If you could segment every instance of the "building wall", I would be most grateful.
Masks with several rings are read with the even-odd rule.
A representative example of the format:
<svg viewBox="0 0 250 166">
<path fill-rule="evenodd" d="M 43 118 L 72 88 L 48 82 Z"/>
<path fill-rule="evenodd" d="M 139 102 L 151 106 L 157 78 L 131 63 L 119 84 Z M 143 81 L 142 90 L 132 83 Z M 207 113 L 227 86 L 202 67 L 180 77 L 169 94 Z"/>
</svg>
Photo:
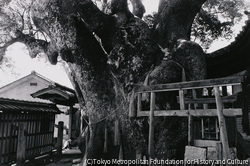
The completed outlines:
<svg viewBox="0 0 250 166">
<path fill-rule="evenodd" d="M 52 102 L 48 100 L 43 100 L 38 98 L 34 98 L 29 94 L 32 94 L 42 89 L 47 88 L 50 84 L 51 86 L 52 81 L 48 80 L 44 77 L 34 72 L 31 73 L 31 74 L 11 83 L 5 86 L 0 88 L 0 98 L 5 98 L 21 100 L 48 103 L 52 103 Z M 57 114 L 55 118 L 55 124 L 58 124 L 59 121 L 63 121 L 65 126 L 68 128 L 69 124 L 69 116 L 62 113 L 61 114 Z M 60 111 L 65 112 L 69 109 L 65 106 L 63 106 L 57 105 Z M 54 135 L 56 138 L 57 136 L 57 129 L 55 126 Z M 66 130 L 64 130 L 64 134 L 66 135 Z"/>
<path fill-rule="evenodd" d="M 23 100 L 32 101 L 43 102 L 47 103 L 51 103 L 50 101 L 46 100 L 39 99 L 37 98 L 33 98 L 30 94 L 34 93 L 41 89 L 46 88 L 49 86 L 49 82 L 43 81 L 40 80 L 34 77 L 35 78 L 31 78 L 23 80 L 19 82 L 15 85 L 11 85 L 6 87 L 3 87 L 0 91 L 0 97 L 6 98 Z"/>
</svg>

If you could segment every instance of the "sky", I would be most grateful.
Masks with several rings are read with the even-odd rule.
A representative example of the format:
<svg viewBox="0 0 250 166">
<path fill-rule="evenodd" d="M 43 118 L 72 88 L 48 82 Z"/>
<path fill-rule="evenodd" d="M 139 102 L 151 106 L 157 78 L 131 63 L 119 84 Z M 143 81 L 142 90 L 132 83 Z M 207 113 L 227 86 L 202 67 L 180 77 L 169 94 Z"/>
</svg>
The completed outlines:
<svg viewBox="0 0 250 166">
<path fill-rule="evenodd" d="M 2 67 L 4 66 L 0 65 L 0 87 L 4 86 L 5 85 L 29 74 L 33 71 L 35 71 L 40 74 L 49 79 L 56 82 L 69 87 L 72 88 L 72 86 L 63 67 L 59 65 L 52 65 L 48 62 L 45 63 L 46 59 L 42 58 L 37 58 L 31 59 L 28 54 L 28 52 L 25 48 L 23 44 L 17 43 L 7 48 L 6 56 L 9 57 L 14 61 L 11 63 L 15 66 L 15 70 L 10 70 L 10 68 Z M 155 11 L 157 11 L 158 5 L 159 0 L 142 0 L 145 6 L 146 10 L 146 14 L 149 14 Z M 231 41 L 219 40 L 215 41 L 211 48 L 210 47 L 210 52 L 218 49 L 224 47 L 234 40 L 232 39 Z M 235 33 L 238 33 L 241 29 L 241 25 L 235 28 Z M 242 24 L 244 24 L 244 20 L 243 19 Z M 250 0 L 245 0 L 249 2 L 250 2 Z"/>
<path fill-rule="evenodd" d="M 158 8 L 159 0 L 153 0 L 155 2 L 153 3 L 152 4 L 152 0 L 143 0 L 142 1 L 145 7 L 146 11 L 145 15 L 146 14 L 151 14 L 153 12 L 158 10 Z"/>
<path fill-rule="evenodd" d="M 10 68 L 2 67 L 2 69 L 0 69 L 0 87 L 1 87 L 15 80 L 30 74 L 33 71 L 35 71 L 41 75 L 55 82 L 59 83 L 68 87 L 72 88 L 71 82 L 70 82 L 66 73 L 63 67 L 59 65 L 52 65 L 44 58 L 36 58 L 32 59 L 28 54 L 28 52 L 24 46 L 24 45 L 20 43 L 17 43 L 7 48 L 6 56 L 12 59 L 11 65 L 12 63 L 14 67 L 15 66 L 14 70 L 10 70 Z"/>
</svg>

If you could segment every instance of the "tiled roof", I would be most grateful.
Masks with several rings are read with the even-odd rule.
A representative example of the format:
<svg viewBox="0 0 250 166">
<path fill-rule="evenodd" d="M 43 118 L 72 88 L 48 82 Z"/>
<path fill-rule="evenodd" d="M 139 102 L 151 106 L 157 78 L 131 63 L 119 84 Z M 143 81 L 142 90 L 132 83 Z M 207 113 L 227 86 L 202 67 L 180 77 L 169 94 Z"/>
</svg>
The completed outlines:
<svg viewBox="0 0 250 166">
<path fill-rule="evenodd" d="M 71 91 L 70 89 L 66 89 L 63 87 L 56 85 L 50 85 L 49 87 L 42 89 L 30 95 L 33 96 L 31 97 L 37 98 L 49 100 L 56 104 L 67 105 L 75 105 L 73 104 L 78 103 L 76 96 L 75 91 Z"/>
<path fill-rule="evenodd" d="M 57 114 L 62 112 L 57 108 L 55 104 L 50 104 L 37 102 L 33 102 L 20 100 L 8 99 L 4 98 L 0 98 L 0 111 L 3 112 L 7 111 L 24 112 L 38 112 L 49 113 L 53 113 Z"/>
<path fill-rule="evenodd" d="M 227 46 L 215 51 L 211 53 L 208 53 L 207 56 L 210 57 L 214 57 L 219 56 L 223 54 L 225 54 L 229 52 L 234 49 L 236 48 L 234 47 L 238 47 L 244 42 L 246 41 L 244 40 L 249 40 L 249 38 L 248 38 L 250 31 L 249 33 L 250 27 L 250 20 L 248 20 L 244 23 L 246 24 L 242 27 L 242 31 L 239 32 L 235 38 L 236 39 Z"/>
<path fill-rule="evenodd" d="M 223 77 L 230 75 L 235 74 L 244 70 L 245 70 L 250 67 L 249 63 L 250 59 L 249 53 L 250 51 L 250 20 L 248 20 L 242 30 L 237 36 L 233 42 L 227 46 L 211 53 L 207 54 L 207 66 L 208 78 Z"/>
</svg>

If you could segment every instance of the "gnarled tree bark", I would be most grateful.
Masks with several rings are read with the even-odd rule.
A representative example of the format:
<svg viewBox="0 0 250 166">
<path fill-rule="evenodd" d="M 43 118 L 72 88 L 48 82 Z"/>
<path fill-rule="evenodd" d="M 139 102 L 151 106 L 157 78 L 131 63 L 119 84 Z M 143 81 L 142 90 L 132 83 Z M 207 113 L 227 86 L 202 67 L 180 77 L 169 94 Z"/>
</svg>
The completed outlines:
<svg viewBox="0 0 250 166">
<path fill-rule="evenodd" d="M 118 115 L 127 113 L 124 106 L 123 110 L 117 111 L 120 107 L 127 104 L 131 89 L 133 84 L 142 82 L 147 73 L 149 80 L 148 84 L 157 84 L 181 81 L 183 77 L 183 70 L 186 75 L 188 80 L 197 80 L 206 78 L 206 61 L 205 54 L 202 49 L 198 44 L 189 41 L 190 37 L 191 28 L 194 18 L 199 11 L 202 5 L 207 0 L 160 0 L 159 12 L 156 17 L 155 27 L 151 31 L 146 24 L 141 18 L 145 10 L 140 0 L 131 0 L 134 8 L 133 14 L 129 11 L 127 1 L 125 0 L 111 0 L 111 14 L 105 14 L 90 0 L 78 0 L 74 1 L 68 0 L 35 0 L 31 9 L 32 19 L 37 29 L 44 32 L 50 38 L 46 41 L 34 38 L 34 37 L 17 30 L 16 41 L 25 43 L 28 48 L 31 57 L 35 57 L 38 53 L 44 53 L 48 56 L 51 63 L 56 65 L 58 55 L 66 62 L 69 70 L 69 75 L 72 81 L 78 97 L 79 101 L 87 112 L 90 119 L 89 122 L 90 140 L 88 140 L 89 145 L 86 154 L 86 158 L 99 158 L 95 154 L 102 145 L 101 140 L 93 145 L 93 140 L 98 137 L 98 129 L 103 123 L 102 119 L 114 120 Z M 162 46 L 162 51 L 158 45 Z M 126 142 L 125 137 L 122 142 Z"/>
</svg>

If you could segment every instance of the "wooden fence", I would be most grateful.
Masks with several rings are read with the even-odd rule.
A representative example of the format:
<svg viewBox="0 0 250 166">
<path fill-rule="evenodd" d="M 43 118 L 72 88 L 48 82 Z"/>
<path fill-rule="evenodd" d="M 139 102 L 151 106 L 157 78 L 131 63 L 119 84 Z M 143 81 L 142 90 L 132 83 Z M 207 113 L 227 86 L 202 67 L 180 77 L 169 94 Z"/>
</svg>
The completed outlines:
<svg viewBox="0 0 250 166">
<path fill-rule="evenodd" d="M 18 134 L 19 124 L 23 122 L 26 124 L 25 128 L 27 129 L 24 134 L 26 138 L 26 142 L 25 159 L 31 159 L 43 154 L 50 153 L 54 148 L 53 141 L 55 114 L 51 113 L 37 113 L 11 112 L 7 113 L 0 112 L 0 165 L 9 165 L 16 161 L 17 154 L 18 138 Z"/>
<path fill-rule="evenodd" d="M 242 116 L 247 119 L 242 124 L 248 127 L 248 110 L 242 111 L 242 108 L 223 108 L 223 100 L 231 103 L 236 101 L 237 97 L 236 99 L 233 95 L 229 97 L 221 98 L 220 94 L 219 87 L 226 89 L 227 86 L 233 87 L 236 86 L 241 86 L 245 80 L 245 76 L 235 76 L 223 78 L 185 82 L 174 83 L 154 85 L 149 86 L 139 85 L 135 85 L 133 90 L 134 94 L 130 102 L 130 108 L 129 113 L 130 117 L 135 117 L 148 116 L 150 120 L 149 121 L 149 137 L 148 150 L 149 158 L 155 158 L 154 139 L 154 116 L 171 116 L 188 117 L 188 144 L 190 145 L 194 144 L 193 133 L 193 117 L 214 117 L 218 118 L 219 127 L 220 135 L 220 140 L 222 144 L 223 156 L 225 159 L 229 159 L 229 147 L 226 126 L 225 116 L 234 118 L 238 116 Z M 177 109 L 167 109 L 161 110 L 157 109 L 157 99 L 156 94 L 163 92 L 165 93 L 174 92 L 178 93 L 178 101 L 179 105 Z M 204 90 L 206 88 L 214 89 L 214 97 L 210 98 L 197 98 L 196 92 Z M 144 110 L 143 105 L 142 98 L 144 94 L 150 95 L 150 105 L 149 110 Z M 207 105 L 211 103 L 216 104 L 216 108 L 209 109 Z M 188 91 L 191 95 L 191 98 L 187 98 L 189 94 L 186 97 L 184 93 Z M 199 108 L 198 104 L 202 105 L 203 108 Z M 191 108 L 190 104 L 193 104 L 193 108 Z M 245 89 L 243 86 L 243 92 Z M 137 105 L 136 102 L 136 97 L 137 99 Z"/>
</svg>

